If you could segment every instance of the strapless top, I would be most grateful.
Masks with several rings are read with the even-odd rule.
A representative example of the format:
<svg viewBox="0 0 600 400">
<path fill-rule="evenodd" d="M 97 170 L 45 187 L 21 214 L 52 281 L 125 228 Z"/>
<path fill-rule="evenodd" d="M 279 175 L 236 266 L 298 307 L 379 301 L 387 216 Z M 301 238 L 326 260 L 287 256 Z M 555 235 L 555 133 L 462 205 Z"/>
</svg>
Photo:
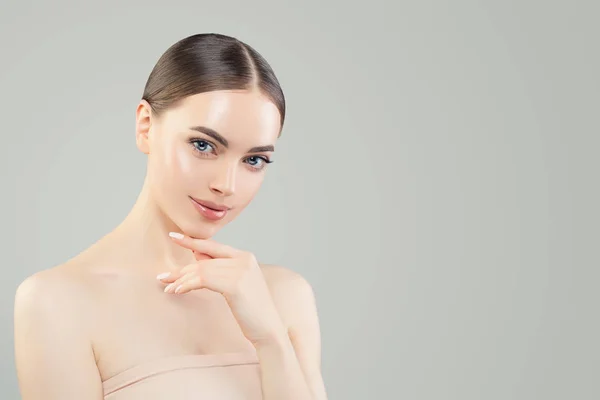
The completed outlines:
<svg viewBox="0 0 600 400">
<path fill-rule="evenodd" d="M 259 365 L 256 353 L 250 352 L 243 353 L 232 353 L 201 355 L 191 355 L 175 356 L 157 359 L 134 366 L 103 381 L 104 400 L 216 400 L 262 400 L 262 394 Z"/>
</svg>

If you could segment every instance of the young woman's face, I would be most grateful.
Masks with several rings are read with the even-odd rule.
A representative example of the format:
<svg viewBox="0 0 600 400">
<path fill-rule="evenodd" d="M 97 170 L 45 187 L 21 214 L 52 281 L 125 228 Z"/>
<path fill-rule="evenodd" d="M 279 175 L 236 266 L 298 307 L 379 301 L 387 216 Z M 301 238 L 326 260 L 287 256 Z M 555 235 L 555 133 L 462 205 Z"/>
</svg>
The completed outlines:
<svg viewBox="0 0 600 400">
<path fill-rule="evenodd" d="M 137 142 L 139 149 L 148 154 L 148 177 L 152 194 L 162 212 L 186 233 L 199 238 L 210 238 L 223 226 L 235 218 L 253 199 L 262 183 L 280 131 L 280 115 L 275 105 L 259 92 L 239 91 L 214 91 L 186 97 L 180 104 L 166 111 L 158 118 L 149 116 L 149 111 L 143 101 L 138 108 L 137 131 Z M 226 211 L 214 211 L 224 207 Z"/>
</svg>

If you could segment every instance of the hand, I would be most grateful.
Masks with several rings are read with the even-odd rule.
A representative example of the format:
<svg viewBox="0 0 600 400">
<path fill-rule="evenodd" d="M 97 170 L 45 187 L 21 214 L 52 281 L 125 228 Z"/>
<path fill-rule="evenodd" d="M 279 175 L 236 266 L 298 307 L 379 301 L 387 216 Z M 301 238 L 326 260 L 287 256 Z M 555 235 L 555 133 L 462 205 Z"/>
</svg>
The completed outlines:
<svg viewBox="0 0 600 400">
<path fill-rule="evenodd" d="M 235 249 L 215 241 L 194 238 L 184 235 L 170 234 L 173 241 L 182 247 L 192 250 L 196 256 L 197 261 L 184 267 L 178 272 L 160 274 L 157 278 L 164 283 L 169 283 L 164 292 L 182 294 L 195 290 L 205 288 L 222 294 L 226 300 L 244 335 L 255 347 L 278 339 L 284 330 L 284 326 L 280 318 L 261 270 L 253 254 Z M 203 255 L 209 256 L 209 259 L 201 259 Z"/>
</svg>

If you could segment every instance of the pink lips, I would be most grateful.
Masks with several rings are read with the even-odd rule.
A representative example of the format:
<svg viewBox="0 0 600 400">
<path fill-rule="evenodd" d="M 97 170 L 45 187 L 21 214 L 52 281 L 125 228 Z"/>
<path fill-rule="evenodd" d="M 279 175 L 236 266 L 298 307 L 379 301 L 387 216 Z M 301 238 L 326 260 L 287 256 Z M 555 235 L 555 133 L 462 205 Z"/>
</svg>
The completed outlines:
<svg viewBox="0 0 600 400">
<path fill-rule="evenodd" d="M 213 221 L 217 221 L 223 218 L 227 213 L 230 208 L 226 206 L 217 204 L 212 202 L 200 200 L 190 197 L 193 204 L 198 211 L 203 216 L 207 219 Z"/>
</svg>

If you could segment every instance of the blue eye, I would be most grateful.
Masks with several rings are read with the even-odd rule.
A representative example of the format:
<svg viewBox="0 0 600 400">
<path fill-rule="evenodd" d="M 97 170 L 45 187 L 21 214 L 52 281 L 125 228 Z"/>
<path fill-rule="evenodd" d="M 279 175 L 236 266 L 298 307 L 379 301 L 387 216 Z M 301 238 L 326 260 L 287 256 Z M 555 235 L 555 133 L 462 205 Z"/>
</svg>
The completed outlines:
<svg viewBox="0 0 600 400">
<path fill-rule="evenodd" d="M 207 142 L 203 140 L 193 140 L 192 143 L 195 149 L 196 150 L 200 152 L 208 152 L 206 151 L 211 152 L 215 150 L 213 146 Z"/>
<path fill-rule="evenodd" d="M 259 170 L 263 169 L 266 165 L 273 162 L 267 158 L 262 156 L 249 156 L 245 161 L 246 163 L 250 165 L 252 169 Z"/>
<path fill-rule="evenodd" d="M 249 164 L 253 166 L 255 166 L 260 163 L 264 163 L 265 161 L 262 157 L 258 157 L 252 156 L 254 157 L 250 157 L 247 159 Z"/>
</svg>

